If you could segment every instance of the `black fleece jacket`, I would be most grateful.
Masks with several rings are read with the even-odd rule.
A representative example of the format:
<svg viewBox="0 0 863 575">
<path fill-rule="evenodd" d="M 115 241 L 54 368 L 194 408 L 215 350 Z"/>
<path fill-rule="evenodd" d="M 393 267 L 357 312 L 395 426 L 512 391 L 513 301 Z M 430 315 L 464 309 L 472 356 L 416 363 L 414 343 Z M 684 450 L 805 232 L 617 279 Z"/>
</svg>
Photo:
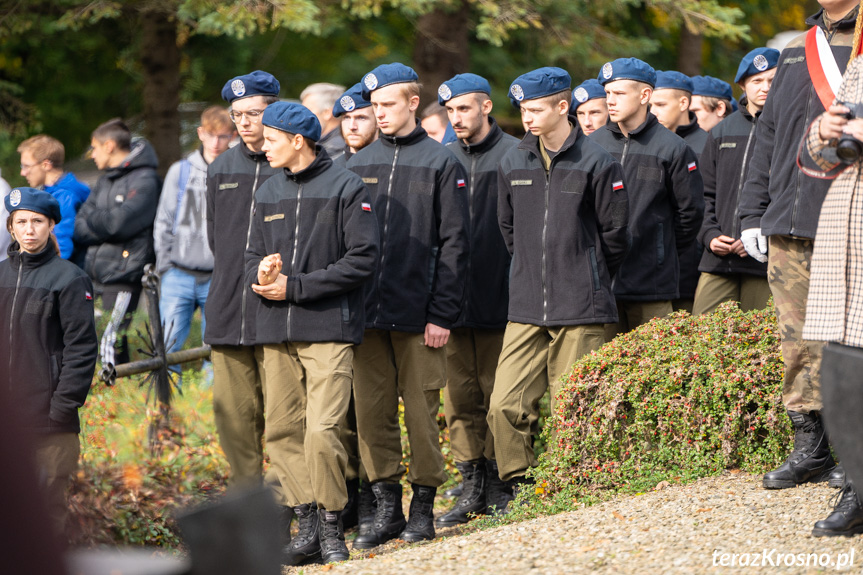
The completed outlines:
<svg viewBox="0 0 863 575">
<path fill-rule="evenodd" d="M 765 277 L 767 265 L 748 256 L 742 257 L 735 254 L 719 256 L 710 251 L 710 242 L 722 234 L 736 239 L 740 238 L 740 224 L 739 213 L 742 189 L 754 150 L 757 146 L 756 129 L 760 113 L 753 117 L 745 107 L 745 97 L 739 109 L 721 122 L 710 131 L 701 162 L 702 175 L 704 182 L 705 208 L 704 218 L 698 240 L 706 247 L 698 269 L 703 272 L 718 274 L 743 273 Z"/>
<path fill-rule="evenodd" d="M 0 351 L 0 384 L 9 391 L 22 421 L 29 430 L 38 433 L 80 432 L 78 410 L 84 403 L 91 386 L 98 350 L 98 341 L 95 329 L 92 282 L 84 272 L 74 264 L 59 257 L 50 245 L 37 255 L 19 251 L 19 244 L 15 241 L 8 249 L 8 259 L 0 263 L 0 324 L 2 328 Z"/>
<path fill-rule="evenodd" d="M 259 265 L 263 257 L 279 252 L 283 263 L 281 274 L 287 276 L 286 301 L 273 301 L 254 294 L 260 301 L 257 313 L 256 343 L 263 344 L 290 342 L 334 342 L 361 343 L 364 330 L 364 284 L 374 275 L 379 255 L 379 235 L 368 192 L 358 176 L 342 167 L 335 166 L 326 151 L 319 145 L 315 160 L 304 170 L 294 173 L 286 169 L 270 178 L 256 193 L 256 206 L 249 247 L 246 253 L 246 285 L 256 284 Z"/>
<path fill-rule="evenodd" d="M 379 226 L 381 241 L 381 259 L 377 272 L 366 288 L 366 328 L 411 332 L 423 332 L 427 323 L 450 329 L 456 325 L 463 305 L 469 253 L 466 171 L 453 153 L 429 137 L 417 120 L 417 127 L 403 138 L 381 134 L 379 139 L 351 157 L 346 166 L 361 177 L 369 191 Z"/>
<path fill-rule="evenodd" d="M 470 257 L 468 264 L 468 279 L 463 313 L 459 324 L 468 327 L 484 329 L 504 329 L 507 321 L 509 278 L 511 257 L 503 240 L 497 220 L 498 192 L 498 170 L 502 158 L 511 149 L 518 145 L 518 139 L 503 132 L 492 117 L 488 119 L 492 129 L 483 141 L 470 146 L 461 140 L 448 144 L 447 148 L 454 152 L 468 172 L 468 190 Z"/>
<path fill-rule="evenodd" d="M 619 301 L 658 301 L 679 298 L 679 255 L 687 251 L 695 241 L 703 215 L 703 186 L 695 154 L 681 138 L 661 125 L 653 114 L 648 112 L 646 121 L 625 137 L 616 123 L 609 123 L 591 134 L 591 139 L 610 152 L 623 166 L 630 201 L 629 222 L 632 245 L 614 281 L 614 293 Z"/>
<path fill-rule="evenodd" d="M 209 245 L 214 256 L 214 267 L 206 308 L 206 330 L 203 341 L 211 345 L 255 345 L 255 320 L 260 300 L 245 281 L 245 252 L 248 245 L 255 207 L 254 194 L 268 178 L 280 171 L 270 167 L 265 154 L 253 152 L 241 143 L 222 154 L 209 165 L 207 187 L 207 231 Z"/>
<path fill-rule="evenodd" d="M 571 115 L 569 121 L 573 128 L 561 148 L 551 160 L 548 173 L 544 167 L 538 137 L 528 133 L 517 147 L 510 150 L 502 160 L 498 174 L 498 217 L 505 244 L 513 257 L 510 279 L 509 321 L 542 326 L 563 326 L 617 322 L 617 309 L 611 287 L 612 278 L 619 267 L 627 248 L 628 199 L 622 168 L 613 157 L 580 131 L 576 117 Z"/>
<path fill-rule="evenodd" d="M 802 238 L 814 238 L 822 203 L 831 182 L 807 176 L 798 169 L 796 164 L 800 143 L 807 128 L 815 118 L 825 111 L 809 76 L 805 55 L 805 33 L 790 42 L 780 55 L 779 66 L 757 126 L 755 147 L 741 198 L 740 213 L 742 229 L 760 228 L 763 235 L 789 235 Z M 824 29 L 839 69 L 843 74 L 849 60 L 858 8 L 854 8 L 849 14 L 829 27 L 825 24 L 823 9 L 806 20 L 806 24 Z M 806 153 L 801 153 L 801 163 L 818 170 Z"/>
</svg>

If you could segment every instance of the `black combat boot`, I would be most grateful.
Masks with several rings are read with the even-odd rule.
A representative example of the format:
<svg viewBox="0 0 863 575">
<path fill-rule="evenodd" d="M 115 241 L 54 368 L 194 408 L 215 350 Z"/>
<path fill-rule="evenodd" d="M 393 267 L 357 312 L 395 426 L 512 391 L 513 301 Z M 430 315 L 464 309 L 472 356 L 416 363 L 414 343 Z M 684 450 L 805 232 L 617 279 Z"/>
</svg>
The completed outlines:
<svg viewBox="0 0 863 575">
<path fill-rule="evenodd" d="M 816 522 L 811 535 L 818 537 L 823 536 L 848 536 L 863 533 L 863 506 L 853 485 L 849 480 L 835 496 L 836 501 L 833 512 L 826 519 Z"/>
<path fill-rule="evenodd" d="M 359 478 L 346 480 L 346 484 L 348 500 L 341 514 L 341 518 L 344 530 L 350 529 L 358 525 L 358 508 Z"/>
<path fill-rule="evenodd" d="M 828 482 L 828 486 L 834 488 L 840 488 L 844 486 L 846 477 L 845 475 L 845 471 L 841 463 L 838 463 L 834 468 L 829 475 Z"/>
<path fill-rule="evenodd" d="M 417 542 L 425 540 L 431 540 L 435 538 L 433 505 L 436 493 L 435 487 L 412 484 L 413 494 L 410 505 L 408 521 L 404 530 L 399 537 L 408 542 Z"/>
<path fill-rule="evenodd" d="M 282 547 L 285 547 L 291 543 L 291 524 L 294 514 L 293 508 L 289 506 L 280 506 L 279 511 L 279 527 Z"/>
<path fill-rule="evenodd" d="M 448 489 L 443 492 L 442 496 L 446 498 L 458 498 L 463 494 L 464 486 L 461 482 L 449 489 Z"/>
<path fill-rule="evenodd" d="M 819 414 L 815 411 L 809 414 L 787 411 L 795 428 L 794 446 L 793 450 L 784 463 L 777 469 L 767 473 L 763 479 L 763 488 L 778 489 L 790 488 L 806 482 L 820 482 L 826 480 L 835 465 L 828 443 L 828 439 Z"/>
<path fill-rule="evenodd" d="M 358 525 L 361 533 L 366 525 L 370 530 L 373 526 L 377 505 L 376 498 L 370 483 L 366 481 L 360 481 L 357 506 L 358 510 Z"/>
<path fill-rule="evenodd" d="M 301 565 L 320 558 L 321 552 L 317 507 L 315 503 L 305 504 L 294 507 L 294 514 L 298 520 L 299 530 L 297 534 L 283 552 L 282 564 L 292 566 Z"/>
<path fill-rule="evenodd" d="M 399 536 L 406 524 L 402 508 L 402 488 L 400 483 L 393 483 L 375 482 L 371 487 L 375 497 L 377 507 L 371 529 L 365 529 L 361 526 L 360 534 L 354 539 L 353 547 L 359 549 L 370 549 Z"/>
<path fill-rule="evenodd" d="M 511 484 L 502 480 L 499 475 L 499 471 L 496 460 L 486 460 L 486 479 L 487 483 L 486 502 L 486 513 L 490 515 L 503 515 L 509 503 L 514 498 Z"/>
<path fill-rule="evenodd" d="M 329 511 L 321 509 L 318 510 L 320 550 L 321 554 L 321 558 L 324 563 L 333 563 L 347 560 L 349 557 L 349 552 L 345 543 L 344 530 L 342 520 L 342 512 L 338 511 Z"/>
<path fill-rule="evenodd" d="M 456 502 L 455 506 L 447 513 L 435 519 L 435 527 L 450 527 L 455 525 L 467 523 L 473 515 L 480 515 L 486 513 L 486 494 L 487 488 L 485 460 L 479 460 L 470 462 L 460 462 L 456 464 L 463 478 L 463 492 Z"/>
</svg>

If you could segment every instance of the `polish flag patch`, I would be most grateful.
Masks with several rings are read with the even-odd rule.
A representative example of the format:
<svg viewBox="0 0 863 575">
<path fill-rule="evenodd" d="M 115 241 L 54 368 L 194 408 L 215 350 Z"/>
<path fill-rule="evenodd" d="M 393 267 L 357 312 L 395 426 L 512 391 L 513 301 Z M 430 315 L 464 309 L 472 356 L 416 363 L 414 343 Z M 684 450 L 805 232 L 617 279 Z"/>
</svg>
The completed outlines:
<svg viewBox="0 0 863 575">
<path fill-rule="evenodd" d="M 372 211 L 371 204 L 369 203 L 363 202 L 361 205 L 363 211 L 371 212 Z"/>
<path fill-rule="evenodd" d="M 623 189 L 624 185 L 622 180 L 618 180 L 618 181 L 613 182 L 612 187 L 614 192 L 615 191 L 619 191 Z"/>
<path fill-rule="evenodd" d="M 457 186 L 458 188 L 462 188 L 466 186 L 465 180 L 463 179 L 457 179 Z"/>
<path fill-rule="evenodd" d="M 85 292 L 85 300 L 88 301 L 92 301 L 92 294 L 89 292 Z"/>
<path fill-rule="evenodd" d="M 695 171 L 697 168 L 696 162 L 690 162 L 687 167 L 689 172 Z"/>
</svg>

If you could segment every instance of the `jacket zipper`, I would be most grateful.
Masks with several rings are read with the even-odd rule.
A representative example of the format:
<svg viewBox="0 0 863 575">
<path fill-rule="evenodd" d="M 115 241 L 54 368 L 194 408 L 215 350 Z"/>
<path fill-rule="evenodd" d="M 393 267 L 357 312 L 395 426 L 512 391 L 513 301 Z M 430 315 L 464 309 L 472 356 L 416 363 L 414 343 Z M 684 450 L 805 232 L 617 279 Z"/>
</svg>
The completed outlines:
<svg viewBox="0 0 863 575">
<path fill-rule="evenodd" d="M 383 231 L 381 241 L 381 251 L 380 268 L 378 278 L 378 299 L 375 317 L 375 321 L 380 319 L 382 300 L 380 292 L 382 281 L 386 252 L 387 237 L 391 195 L 393 180 L 400 148 L 397 144 L 394 149 L 394 155 L 386 193 L 386 203 L 384 215 L 384 220 Z"/>
<path fill-rule="evenodd" d="M 293 244 L 288 276 L 292 276 L 295 265 L 298 246 L 300 219 L 300 209 L 302 196 L 303 186 L 301 183 L 297 193 L 297 204 L 295 212 L 295 226 Z M 288 301 L 287 322 L 286 335 L 287 341 L 291 341 L 291 320 L 293 305 Z"/>
<path fill-rule="evenodd" d="M 11 351 L 13 338 L 14 314 L 23 274 L 24 261 L 19 254 L 19 263 L 18 276 L 16 282 L 16 286 L 10 311 L 9 334 L 9 373 L 11 377 L 12 371 L 13 355 Z M 10 389 L 12 389 L 11 378 L 10 376 Z"/>
<path fill-rule="evenodd" d="M 743 158 L 738 186 L 736 203 L 732 228 L 732 237 L 738 239 L 740 231 L 739 230 L 739 214 L 742 191 L 745 181 L 748 156 L 756 127 L 756 120 L 753 116 L 753 118 Z"/>
<path fill-rule="evenodd" d="M 475 178 L 476 155 L 471 155 L 471 164 L 469 188 L 469 198 L 468 207 L 469 211 L 468 228 L 468 241 L 472 243 L 473 232 L 472 227 L 473 222 L 474 206 Z M 468 318 L 470 300 L 468 292 L 464 297 L 465 322 Z M 467 261 L 467 274 L 468 282 L 466 285 L 466 290 L 469 289 L 469 285 L 471 274 L 472 254 Z"/>
<path fill-rule="evenodd" d="M 252 198 L 250 206 L 246 242 L 245 246 L 247 251 L 248 250 L 255 207 L 254 195 L 256 191 L 260 172 L 261 162 L 256 160 L 256 168 L 252 191 Z M 248 289 L 244 282 L 241 300 L 241 322 L 240 345 L 245 345 L 244 341 L 246 317 L 246 309 L 245 307 Z"/>
<path fill-rule="evenodd" d="M 545 198 L 545 206 L 543 227 L 542 236 L 541 276 L 543 295 L 543 323 L 547 323 L 548 296 L 547 295 L 547 265 L 546 260 L 547 244 L 547 230 L 549 207 L 549 197 L 551 170 L 554 159 L 549 162 L 549 169 L 546 175 Z"/>
<path fill-rule="evenodd" d="M 629 137 L 625 137 L 625 141 L 620 162 L 621 166 L 622 167 L 623 167 L 626 157 L 628 150 L 629 145 L 630 143 L 630 139 Z"/>
</svg>

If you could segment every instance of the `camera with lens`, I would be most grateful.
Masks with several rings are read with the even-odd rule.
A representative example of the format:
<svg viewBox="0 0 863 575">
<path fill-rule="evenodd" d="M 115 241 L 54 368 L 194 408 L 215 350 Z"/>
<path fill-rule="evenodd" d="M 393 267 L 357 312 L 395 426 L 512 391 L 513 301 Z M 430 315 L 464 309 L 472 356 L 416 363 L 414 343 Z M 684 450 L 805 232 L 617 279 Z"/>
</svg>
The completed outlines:
<svg viewBox="0 0 863 575">
<path fill-rule="evenodd" d="M 848 134 L 844 134 L 839 138 L 836 150 L 836 154 L 839 160 L 845 164 L 852 164 L 858 161 L 863 153 L 863 142 Z M 858 118 L 863 118 L 863 104 L 853 104 L 846 102 L 838 102 L 838 104 L 845 107 L 850 111 L 842 115 L 849 121 Z"/>
</svg>

